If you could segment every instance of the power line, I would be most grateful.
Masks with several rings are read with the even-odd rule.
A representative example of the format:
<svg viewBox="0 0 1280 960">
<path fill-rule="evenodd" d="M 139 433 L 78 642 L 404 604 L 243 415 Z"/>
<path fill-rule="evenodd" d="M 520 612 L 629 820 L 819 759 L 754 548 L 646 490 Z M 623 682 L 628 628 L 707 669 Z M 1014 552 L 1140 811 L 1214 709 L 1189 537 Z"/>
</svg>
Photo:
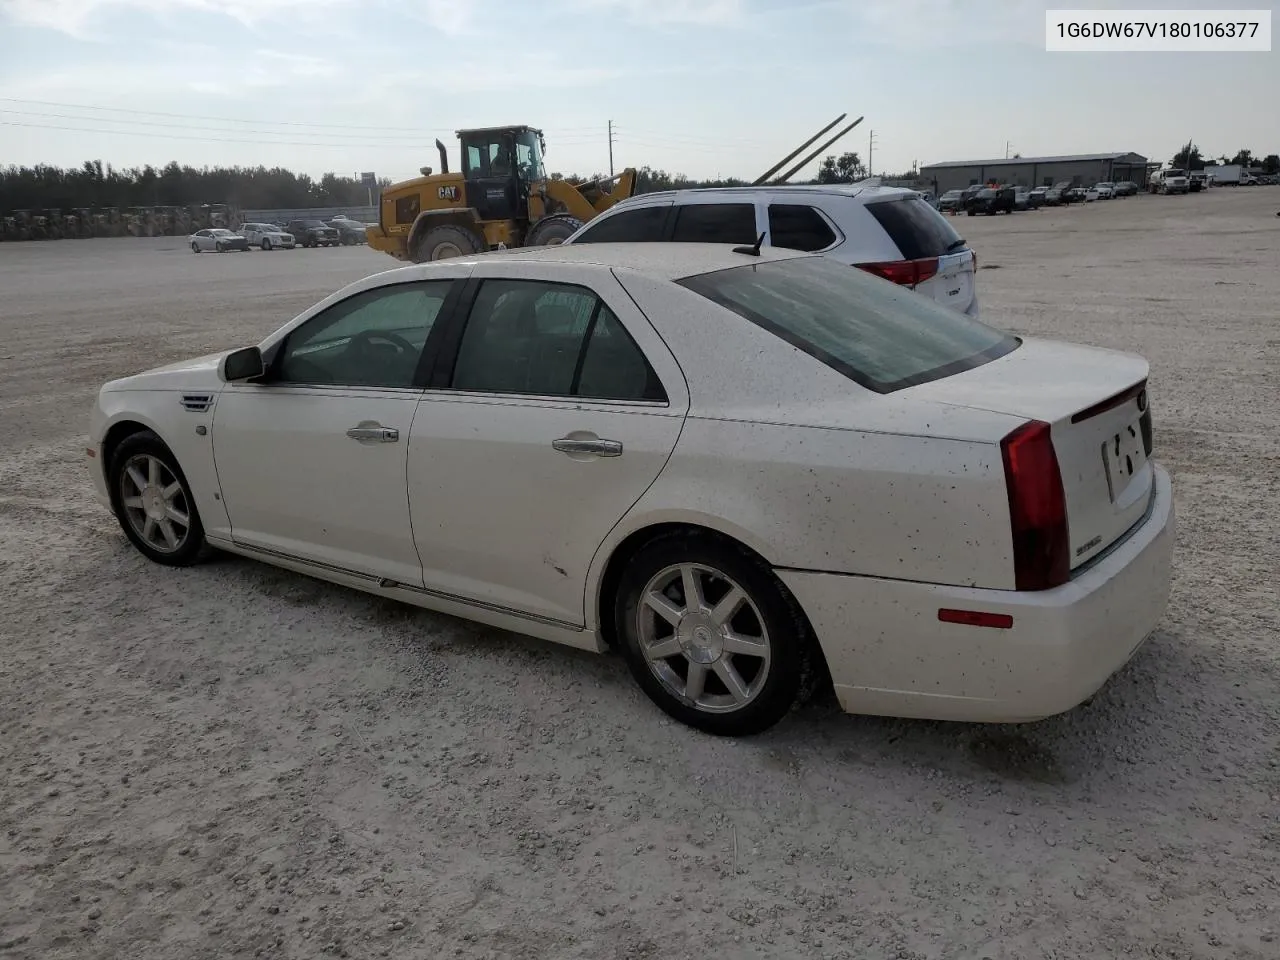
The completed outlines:
<svg viewBox="0 0 1280 960">
<path fill-rule="evenodd" d="M 359 147 L 360 143 L 323 143 L 313 142 L 214 137 L 206 137 L 145 131 L 135 131 L 115 129 L 100 129 L 57 125 L 37 124 L 15 121 L 0 120 L 0 125 L 37 129 L 82 132 L 110 135 L 138 136 L 156 139 L 186 140 L 210 143 L 239 143 L 263 146 L 336 147 L 349 149 Z M 418 150 L 425 149 L 421 144 L 371 144 L 379 149 L 390 149 L 394 148 Z"/>
<path fill-rule="evenodd" d="M 165 117 L 186 120 L 202 120 L 226 123 L 314 128 L 319 129 L 386 131 L 394 128 L 345 124 L 330 124 L 291 120 L 253 120 L 240 118 L 144 110 L 22 98 L 0 97 L 0 102 L 81 110 L 120 113 L 138 116 Z M 458 127 L 427 128 L 419 127 L 411 131 L 421 133 L 454 133 Z M 598 130 L 596 126 L 585 127 L 561 128 L 560 133 L 592 133 Z"/>
</svg>

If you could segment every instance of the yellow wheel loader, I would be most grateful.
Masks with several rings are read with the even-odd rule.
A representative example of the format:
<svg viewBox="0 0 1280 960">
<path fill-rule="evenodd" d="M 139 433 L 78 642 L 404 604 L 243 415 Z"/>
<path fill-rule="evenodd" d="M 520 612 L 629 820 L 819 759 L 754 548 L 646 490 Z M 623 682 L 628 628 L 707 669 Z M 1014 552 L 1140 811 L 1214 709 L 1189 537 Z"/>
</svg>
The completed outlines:
<svg viewBox="0 0 1280 960">
<path fill-rule="evenodd" d="M 495 248 L 560 244 L 587 221 L 635 192 L 636 170 L 629 167 L 619 175 L 579 184 L 548 177 L 544 164 L 545 141 L 542 131 L 526 125 L 458 130 L 461 152 L 461 171 L 450 172 L 445 145 L 437 140 L 441 172 L 422 167 L 422 176 L 392 185 L 381 194 L 378 224 L 367 227 L 368 246 L 402 260 L 420 262 L 473 254 Z"/>
</svg>

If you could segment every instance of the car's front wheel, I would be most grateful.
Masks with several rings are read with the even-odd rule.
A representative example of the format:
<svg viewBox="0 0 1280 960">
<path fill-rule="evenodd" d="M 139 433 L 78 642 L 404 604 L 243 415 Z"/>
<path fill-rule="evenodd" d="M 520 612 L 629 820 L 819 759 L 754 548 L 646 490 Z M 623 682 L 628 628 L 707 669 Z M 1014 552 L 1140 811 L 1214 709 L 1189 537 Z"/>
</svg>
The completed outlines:
<svg viewBox="0 0 1280 960">
<path fill-rule="evenodd" d="M 124 439 L 112 454 L 108 470 L 108 480 L 113 508 L 126 536 L 143 555 L 158 563 L 174 566 L 185 566 L 198 562 L 205 548 L 204 531 L 189 484 L 171 451 L 155 433 L 143 430 Z"/>
<path fill-rule="evenodd" d="M 199 254 L 201 251 L 199 246 L 194 240 L 191 244 L 191 249 L 193 253 Z"/>
<path fill-rule="evenodd" d="M 272 241 L 268 238 L 264 238 L 261 242 L 261 249 L 265 252 L 269 252 L 272 248 Z"/>
<path fill-rule="evenodd" d="M 656 538 L 638 551 L 622 574 L 614 610 L 616 634 L 635 680 L 660 709 L 684 723 L 715 735 L 737 736 L 758 733 L 778 723 L 798 697 L 810 647 L 806 623 L 796 603 L 766 564 L 730 541 L 706 534 L 682 532 Z"/>
</svg>

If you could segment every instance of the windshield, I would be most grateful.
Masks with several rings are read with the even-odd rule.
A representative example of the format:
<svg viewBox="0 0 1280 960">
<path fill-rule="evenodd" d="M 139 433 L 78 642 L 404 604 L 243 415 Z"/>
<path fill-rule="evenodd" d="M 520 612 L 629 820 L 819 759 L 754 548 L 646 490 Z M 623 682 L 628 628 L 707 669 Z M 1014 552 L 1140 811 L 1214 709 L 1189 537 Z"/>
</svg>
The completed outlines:
<svg viewBox="0 0 1280 960">
<path fill-rule="evenodd" d="M 234 236 L 233 232 L 227 229 L 218 228 L 210 231 L 212 235 L 219 236 Z"/>
<path fill-rule="evenodd" d="M 1169 177 L 1180 177 L 1185 176 L 1185 172 L 1180 169 L 1169 169 L 1164 172 L 1164 176 Z"/>
<path fill-rule="evenodd" d="M 515 135 L 517 165 L 520 178 L 527 181 L 545 179 L 545 173 L 540 143 L 538 134 L 532 131 L 524 131 Z"/>
<path fill-rule="evenodd" d="M 943 196 L 944 199 L 949 198 L 955 198 L 960 196 L 962 192 L 961 190 L 951 190 L 946 192 Z"/>
<path fill-rule="evenodd" d="M 990 327 L 911 290 L 824 257 L 807 257 L 731 268 L 678 281 L 682 285 L 758 325 L 870 390 L 885 393 L 944 377 L 982 365 L 1019 347 L 1019 339 Z"/>
</svg>

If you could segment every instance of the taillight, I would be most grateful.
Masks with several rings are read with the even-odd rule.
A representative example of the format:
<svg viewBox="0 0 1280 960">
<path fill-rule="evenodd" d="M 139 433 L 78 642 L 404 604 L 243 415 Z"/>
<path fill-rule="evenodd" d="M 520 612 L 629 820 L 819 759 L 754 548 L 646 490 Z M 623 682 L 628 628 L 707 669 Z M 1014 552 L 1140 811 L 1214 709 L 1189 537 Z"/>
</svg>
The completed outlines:
<svg viewBox="0 0 1280 960">
<path fill-rule="evenodd" d="M 904 260 L 873 263 L 861 263 L 855 265 L 865 271 L 897 284 L 913 287 L 933 277 L 938 271 L 939 262 L 937 258 L 926 258 L 914 260 Z"/>
<path fill-rule="evenodd" d="M 1069 536 L 1064 488 L 1049 425 L 1040 421 L 1031 421 L 1014 430 L 1002 440 L 1001 446 L 1010 512 L 1016 589 L 1022 591 L 1044 590 L 1066 583 L 1070 575 Z"/>
</svg>

